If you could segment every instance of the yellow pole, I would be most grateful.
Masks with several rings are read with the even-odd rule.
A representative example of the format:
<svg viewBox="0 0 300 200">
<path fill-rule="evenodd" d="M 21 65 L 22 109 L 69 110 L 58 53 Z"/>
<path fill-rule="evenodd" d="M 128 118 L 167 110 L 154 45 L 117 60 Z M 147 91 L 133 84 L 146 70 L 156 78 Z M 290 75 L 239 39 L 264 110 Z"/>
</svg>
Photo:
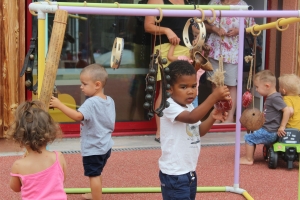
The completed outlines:
<svg viewBox="0 0 300 200">
<path fill-rule="evenodd" d="M 300 18 L 290 17 L 292 18 L 283 19 L 279 19 L 280 21 L 273 22 L 261 25 L 253 25 L 255 26 L 253 30 L 255 31 L 255 32 L 264 30 L 269 29 L 276 28 L 276 26 L 277 22 L 279 26 L 283 26 L 288 25 L 292 23 L 295 23 L 300 22 Z M 246 32 L 250 33 L 253 26 L 246 28 Z"/>
<path fill-rule="evenodd" d="M 248 200 L 254 200 L 249 194 L 247 191 L 245 191 L 241 194 Z"/>
<path fill-rule="evenodd" d="M 44 40 L 45 42 L 45 18 L 38 18 L 38 98 L 39 96 L 41 91 L 41 87 L 42 85 L 45 68 L 45 45 Z"/>
</svg>

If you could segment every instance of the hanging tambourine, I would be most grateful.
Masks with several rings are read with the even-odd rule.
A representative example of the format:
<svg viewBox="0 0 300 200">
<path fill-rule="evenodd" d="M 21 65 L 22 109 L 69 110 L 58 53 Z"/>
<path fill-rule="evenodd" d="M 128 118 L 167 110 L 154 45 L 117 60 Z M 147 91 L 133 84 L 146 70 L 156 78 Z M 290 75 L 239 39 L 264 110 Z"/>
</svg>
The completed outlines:
<svg viewBox="0 0 300 200">
<path fill-rule="evenodd" d="M 111 68 L 116 69 L 118 69 L 120 65 L 122 56 L 122 54 L 124 47 L 124 39 L 122 38 L 116 37 L 113 44 L 111 56 Z"/>
<path fill-rule="evenodd" d="M 203 22 L 199 23 L 195 21 L 197 20 L 193 18 L 189 18 L 191 19 L 188 19 L 184 27 L 183 32 L 183 39 L 185 46 L 189 48 L 190 49 L 196 48 L 200 51 L 205 40 L 206 36 L 206 30 L 205 25 Z M 189 30 L 190 24 L 199 30 L 199 36 L 196 44 L 191 44 L 188 31 L 190 31 Z"/>
</svg>

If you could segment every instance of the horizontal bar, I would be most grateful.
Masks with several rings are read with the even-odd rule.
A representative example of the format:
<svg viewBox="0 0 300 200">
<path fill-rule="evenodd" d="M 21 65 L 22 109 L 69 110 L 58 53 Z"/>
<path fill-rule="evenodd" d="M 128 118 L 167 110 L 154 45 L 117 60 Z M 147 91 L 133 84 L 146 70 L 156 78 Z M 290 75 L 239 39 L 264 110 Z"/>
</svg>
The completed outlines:
<svg viewBox="0 0 300 200">
<path fill-rule="evenodd" d="M 87 20 L 87 17 L 77 16 L 78 15 L 69 14 L 68 16 L 72 18 L 74 18 L 82 20 Z"/>
<path fill-rule="evenodd" d="M 161 188 L 159 187 L 125 187 L 123 188 L 103 188 L 102 191 L 103 194 L 116 193 L 159 193 L 161 192 Z M 226 192 L 226 187 L 219 186 L 213 187 L 214 186 L 210 187 L 197 187 L 197 192 Z M 90 193 L 92 189 L 88 188 L 66 188 L 64 189 L 67 194 L 77 194 Z"/>
<path fill-rule="evenodd" d="M 125 16 L 160 16 L 160 11 L 157 9 L 139 9 L 117 8 L 105 8 L 83 7 L 59 6 L 59 9 L 67 10 L 68 13 L 77 14 L 84 14 L 101 15 L 116 16 L 114 15 Z M 233 11 L 225 10 L 221 11 L 216 9 L 216 16 L 220 16 L 227 17 L 298 17 L 299 13 L 298 10 L 283 11 L 267 10 L 269 11 L 264 10 L 256 11 L 243 11 L 237 10 Z M 188 12 L 185 10 L 162 10 L 163 17 L 170 17 L 174 16 L 179 17 L 201 17 L 201 11 L 197 10 L 192 10 Z M 208 10 L 204 10 L 205 17 L 212 17 L 213 15 L 212 11 Z"/>
<path fill-rule="evenodd" d="M 255 25 L 254 30 L 254 31 L 258 32 L 257 31 L 267 30 L 265 29 L 271 29 L 276 27 L 277 21 L 276 21 L 274 22 L 273 22 L 261 25 Z M 290 17 L 292 18 L 283 19 L 279 21 L 278 25 L 281 26 L 289 25 L 290 24 L 300 22 L 300 18 Z M 251 30 L 253 26 L 246 28 L 246 32 L 251 32 Z"/>
<path fill-rule="evenodd" d="M 62 6 L 67 6 L 84 7 L 88 7 L 109 8 L 138 8 L 151 9 L 159 7 L 163 9 L 170 9 L 189 10 L 194 10 L 196 6 L 192 5 L 174 5 L 154 4 L 131 4 L 111 3 L 84 3 L 64 2 L 52 2 L 52 4 Z M 209 9 L 212 8 L 216 10 L 251 10 L 254 8 L 250 5 L 196 5 L 197 8 L 205 9 Z"/>
</svg>

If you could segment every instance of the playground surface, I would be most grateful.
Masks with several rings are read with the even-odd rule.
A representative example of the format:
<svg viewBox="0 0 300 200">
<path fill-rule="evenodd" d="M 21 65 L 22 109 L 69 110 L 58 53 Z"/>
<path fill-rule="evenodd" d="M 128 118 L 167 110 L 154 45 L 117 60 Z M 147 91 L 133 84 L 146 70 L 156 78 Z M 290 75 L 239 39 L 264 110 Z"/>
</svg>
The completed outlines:
<svg viewBox="0 0 300 200">
<path fill-rule="evenodd" d="M 146 136 L 135 136 L 113 137 L 115 143 L 112 154 L 103 172 L 103 188 L 142 187 L 160 187 L 158 175 L 158 160 L 160 156 L 160 144 L 154 141 L 154 135 L 148 135 Z M 285 199 L 294 200 L 298 199 L 298 162 L 294 162 L 294 169 L 288 170 L 284 161 L 279 160 L 277 169 L 273 170 L 269 169 L 267 163 L 263 158 L 262 153 L 262 145 L 258 145 L 255 154 L 255 164 L 252 166 L 241 165 L 239 171 L 239 188 L 246 190 L 251 197 L 256 200 L 262 200 Z M 201 138 L 202 147 L 196 171 L 198 176 L 198 187 L 222 187 L 226 186 L 233 187 L 234 179 L 235 133 L 231 132 L 226 132 L 222 133 L 209 133 L 205 136 Z M 88 178 L 84 177 L 81 157 L 80 152 L 80 138 L 67 138 L 49 145 L 49 150 L 55 150 L 62 151 L 66 159 L 68 172 L 65 184 L 65 188 L 89 188 Z M 13 162 L 23 154 L 22 150 L 14 144 L 3 139 L 0 139 L 0 186 L 1 190 L 0 197 L 1 200 L 16 200 L 21 199 L 20 194 L 12 192 L 8 185 L 10 168 Z M 155 200 L 162 199 L 160 193 L 124 193 L 120 194 L 103 194 L 103 200 L 140 200 L 144 199 Z M 246 199 L 242 195 L 229 192 L 203 192 L 197 194 L 196 199 L 215 200 L 224 199 L 233 200 Z M 68 199 L 73 200 L 82 199 L 80 194 L 68 194 Z M 243 135 L 246 133 L 242 133 L 240 142 L 241 154 L 244 155 Z"/>
</svg>

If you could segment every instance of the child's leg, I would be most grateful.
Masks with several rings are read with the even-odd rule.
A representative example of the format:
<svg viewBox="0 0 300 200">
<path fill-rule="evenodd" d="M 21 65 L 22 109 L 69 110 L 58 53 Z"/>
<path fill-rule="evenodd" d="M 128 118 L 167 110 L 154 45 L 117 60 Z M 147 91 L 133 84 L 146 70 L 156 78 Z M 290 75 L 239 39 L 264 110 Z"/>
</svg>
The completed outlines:
<svg viewBox="0 0 300 200">
<path fill-rule="evenodd" d="M 162 99 L 162 86 L 161 81 L 158 82 L 159 86 L 159 94 L 156 100 L 155 105 L 155 109 L 156 109 L 160 106 Z M 155 138 L 160 138 L 160 117 L 158 117 L 155 113 L 155 117 L 157 129 Z"/>
<path fill-rule="evenodd" d="M 90 183 L 91 193 L 86 193 L 81 196 L 85 199 L 102 200 L 102 178 L 101 174 L 105 165 L 106 165 L 107 161 L 111 154 L 111 148 L 106 154 L 102 155 L 85 156 L 83 157 L 84 175 L 89 177 Z"/>
<path fill-rule="evenodd" d="M 245 139 L 246 155 L 240 159 L 240 164 L 243 164 L 252 165 L 254 161 L 254 153 L 256 146 L 256 144 L 268 144 L 272 143 L 277 140 L 277 136 L 276 132 L 272 133 L 269 132 L 262 128 L 259 129 L 259 130 L 252 132 L 254 133 L 247 134 L 245 135 Z"/>
<path fill-rule="evenodd" d="M 102 200 L 102 177 L 100 176 L 96 176 L 94 177 L 89 177 L 90 181 L 90 185 L 92 197 L 93 200 Z"/>
<path fill-rule="evenodd" d="M 246 150 L 246 154 L 245 156 L 240 158 L 240 164 L 252 165 L 254 161 L 254 154 L 255 148 L 254 144 L 253 146 L 246 143 L 245 144 Z"/>
</svg>

